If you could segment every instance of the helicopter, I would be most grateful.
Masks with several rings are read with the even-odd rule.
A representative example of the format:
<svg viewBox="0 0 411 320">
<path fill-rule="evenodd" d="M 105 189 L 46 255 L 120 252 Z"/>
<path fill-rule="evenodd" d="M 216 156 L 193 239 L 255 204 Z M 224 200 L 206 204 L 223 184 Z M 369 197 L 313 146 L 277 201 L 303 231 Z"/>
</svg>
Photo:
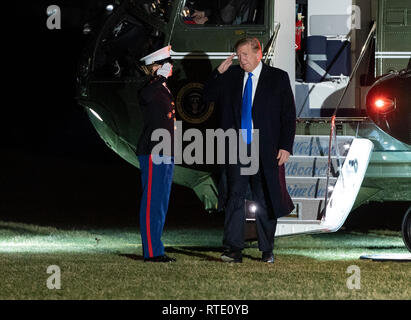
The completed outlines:
<svg viewBox="0 0 411 320">
<path fill-rule="evenodd" d="M 139 70 L 139 58 L 167 45 L 171 45 L 171 56 L 174 62 L 173 76 L 168 80 L 168 85 L 176 100 L 176 117 L 182 124 L 183 130 L 196 129 L 202 131 L 218 128 L 218 106 L 203 99 L 203 88 L 212 70 L 231 54 L 236 41 L 245 37 L 257 37 L 262 45 L 264 62 L 288 72 L 294 92 L 297 112 L 296 137 L 292 155 L 286 166 L 287 187 L 296 208 L 289 216 L 279 219 L 276 236 L 338 231 L 351 211 L 368 201 L 411 201 L 411 115 L 410 111 L 411 63 L 411 26 L 409 22 L 410 2 L 406 0 L 342 0 L 335 2 L 324 0 L 253 0 L 247 1 L 135 0 L 117 0 L 107 4 L 107 11 L 102 17 L 84 25 L 83 32 L 89 39 L 80 60 L 77 76 L 77 101 L 83 107 L 95 129 L 110 149 L 135 167 L 140 167 L 134 151 L 142 128 L 142 115 L 139 108 L 138 93 L 147 80 Z M 191 164 L 183 163 L 176 166 L 173 179 L 174 183 L 193 189 L 208 211 L 219 210 L 219 185 L 221 171 L 218 165 L 203 162 Z M 246 238 L 252 238 L 255 231 L 255 206 L 251 198 L 246 201 Z M 411 252 L 411 208 L 404 213 L 402 232 L 405 245 Z M 230 17 L 221 13 L 228 4 L 239 10 Z M 201 20 L 195 17 L 196 11 L 201 13 Z"/>
</svg>

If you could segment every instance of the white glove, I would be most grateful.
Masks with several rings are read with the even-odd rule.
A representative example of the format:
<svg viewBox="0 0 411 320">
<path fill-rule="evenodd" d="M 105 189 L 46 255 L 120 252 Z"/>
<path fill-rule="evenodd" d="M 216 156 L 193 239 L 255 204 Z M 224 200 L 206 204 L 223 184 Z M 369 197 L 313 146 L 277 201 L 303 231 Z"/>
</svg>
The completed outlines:
<svg viewBox="0 0 411 320">
<path fill-rule="evenodd" d="M 167 78 L 171 75 L 172 71 L 172 65 L 170 63 L 166 63 L 160 67 L 157 71 L 157 75 L 163 76 L 163 77 Z"/>
</svg>

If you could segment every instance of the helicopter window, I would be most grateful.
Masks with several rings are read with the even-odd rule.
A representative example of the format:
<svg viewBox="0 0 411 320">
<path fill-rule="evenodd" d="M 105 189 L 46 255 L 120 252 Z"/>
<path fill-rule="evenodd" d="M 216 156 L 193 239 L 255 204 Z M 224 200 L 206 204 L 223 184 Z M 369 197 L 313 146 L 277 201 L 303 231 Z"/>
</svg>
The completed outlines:
<svg viewBox="0 0 411 320">
<path fill-rule="evenodd" d="M 150 15 L 154 17 L 167 23 L 169 21 L 172 7 L 172 0 L 145 0 L 144 2 L 143 0 L 141 5 L 145 12 Z"/>
<path fill-rule="evenodd" d="M 218 26 L 222 25 L 259 24 L 264 24 L 264 4 L 265 0 L 187 0 L 183 9 L 182 14 L 183 22 L 188 25 L 206 25 L 210 26 L 214 25 Z"/>
</svg>

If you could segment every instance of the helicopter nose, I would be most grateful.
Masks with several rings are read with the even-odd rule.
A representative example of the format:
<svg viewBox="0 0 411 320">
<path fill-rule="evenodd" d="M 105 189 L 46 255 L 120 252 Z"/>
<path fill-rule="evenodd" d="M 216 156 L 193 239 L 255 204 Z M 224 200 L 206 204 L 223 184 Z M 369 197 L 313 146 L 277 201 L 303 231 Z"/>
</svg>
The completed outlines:
<svg viewBox="0 0 411 320">
<path fill-rule="evenodd" d="M 409 104 L 410 96 L 410 89 L 411 77 L 392 76 L 390 75 L 376 83 L 367 93 L 366 102 L 366 106 L 367 114 L 378 127 L 398 140 L 407 144 L 411 144 L 411 135 L 409 134 L 409 130 L 411 123 Z"/>
</svg>

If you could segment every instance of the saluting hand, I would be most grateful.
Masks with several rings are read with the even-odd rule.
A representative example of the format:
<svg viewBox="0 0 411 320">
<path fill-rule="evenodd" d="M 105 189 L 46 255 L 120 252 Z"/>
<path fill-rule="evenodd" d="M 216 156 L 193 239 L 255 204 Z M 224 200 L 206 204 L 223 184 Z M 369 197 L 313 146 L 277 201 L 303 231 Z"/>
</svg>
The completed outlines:
<svg viewBox="0 0 411 320">
<path fill-rule="evenodd" d="M 230 55 L 227 59 L 223 61 L 217 69 L 220 74 L 224 73 L 230 67 L 232 63 L 233 57 L 234 59 L 235 54 Z"/>
<path fill-rule="evenodd" d="M 166 63 L 160 67 L 157 71 L 157 75 L 160 75 L 166 78 L 166 79 L 172 75 L 172 68 L 173 68 L 172 64 L 168 63 Z"/>
<path fill-rule="evenodd" d="M 290 154 L 288 151 L 281 149 L 280 149 L 278 153 L 277 159 L 279 159 L 278 164 L 280 166 L 287 162 L 289 158 Z"/>
</svg>

